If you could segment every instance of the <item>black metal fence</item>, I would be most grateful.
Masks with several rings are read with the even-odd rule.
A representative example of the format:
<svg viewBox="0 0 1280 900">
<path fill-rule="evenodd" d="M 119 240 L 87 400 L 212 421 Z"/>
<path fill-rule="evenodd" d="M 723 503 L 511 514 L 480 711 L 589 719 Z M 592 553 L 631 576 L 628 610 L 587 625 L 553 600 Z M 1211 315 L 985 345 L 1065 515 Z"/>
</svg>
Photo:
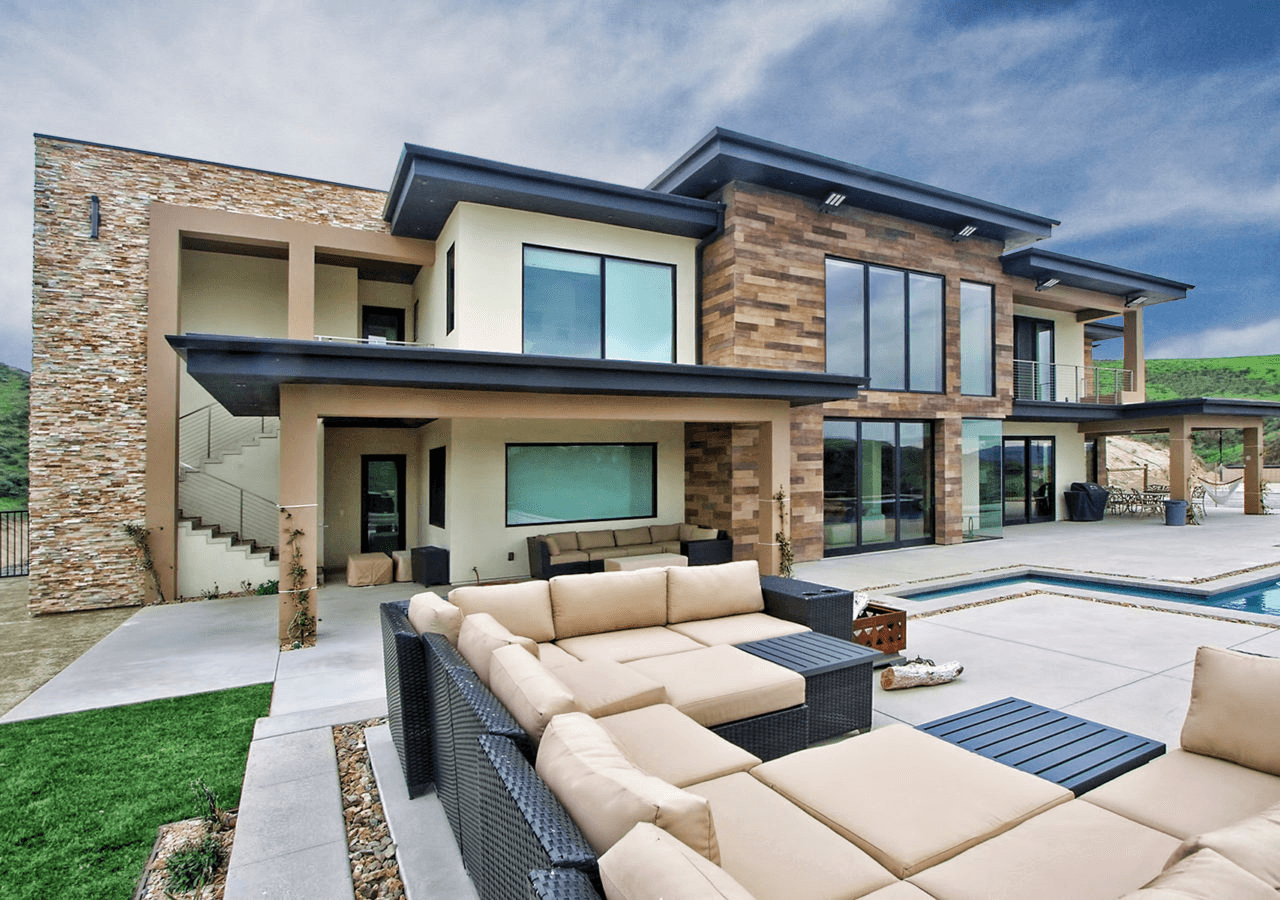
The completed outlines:
<svg viewBox="0 0 1280 900">
<path fill-rule="evenodd" d="M 29 512 L 25 510 L 0 511 L 0 577 L 26 576 L 29 572 Z"/>
</svg>

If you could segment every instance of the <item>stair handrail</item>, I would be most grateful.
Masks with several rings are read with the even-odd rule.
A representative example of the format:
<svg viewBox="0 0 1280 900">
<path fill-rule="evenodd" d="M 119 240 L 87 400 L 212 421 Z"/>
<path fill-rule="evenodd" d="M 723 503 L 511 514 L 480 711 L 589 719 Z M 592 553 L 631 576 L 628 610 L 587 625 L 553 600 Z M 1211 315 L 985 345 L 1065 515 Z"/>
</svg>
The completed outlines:
<svg viewBox="0 0 1280 900">
<path fill-rule="evenodd" d="M 179 455 L 182 462 L 191 465 L 198 462 L 202 465 L 217 461 L 215 454 L 224 454 L 247 445 L 260 436 L 273 436 L 276 432 L 268 426 L 268 420 L 279 421 L 274 417 L 246 417 L 234 416 L 216 401 L 204 405 L 180 415 L 178 421 L 178 435 Z M 245 424 L 257 418 L 256 429 L 250 430 Z M 219 420 L 215 422 L 214 415 L 219 413 Z"/>
<path fill-rule="evenodd" d="M 231 490 L 230 498 L 224 493 L 223 501 L 231 498 L 235 510 L 223 510 L 227 515 L 235 518 L 234 534 L 258 548 L 274 551 L 279 547 L 279 523 L 278 514 L 281 508 L 277 501 L 261 495 L 185 463 L 179 463 L 187 471 L 178 473 L 180 483 L 188 483 L 188 477 L 216 483 Z M 182 503 L 182 490 L 180 486 L 179 491 L 179 505 L 183 513 L 200 519 L 201 523 L 215 526 L 221 530 L 232 531 L 231 522 L 215 521 L 205 522 L 206 518 L 223 518 L 223 512 L 216 512 L 206 515 L 209 510 L 188 509 Z M 212 499 L 214 506 L 218 499 L 215 495 Z"/>
</svg>

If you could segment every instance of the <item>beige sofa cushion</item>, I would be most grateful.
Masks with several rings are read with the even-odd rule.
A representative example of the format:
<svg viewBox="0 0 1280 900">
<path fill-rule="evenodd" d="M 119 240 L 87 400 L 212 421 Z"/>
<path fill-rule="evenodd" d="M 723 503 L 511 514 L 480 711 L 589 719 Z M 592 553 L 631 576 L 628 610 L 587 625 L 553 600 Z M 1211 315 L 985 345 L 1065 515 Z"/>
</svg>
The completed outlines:
<svg viewBox="0 0 1280 900">
<path fill-rule="evenodd" d="M 1142 889 L 1126 894 L 1121 900 L 1276 900 L 1276 891 L 1259 879 L 1212 850 L 1205 849 L 1187 857 L 1163 872 Z"/>
<path fill-rule="evenodd" d="M 805 697 L 804 678 L 797 673 L 730 646 L 716 646 L 672 655 L 636 660 L 626 664 L 665 685 L 670 704 L 705 726 L 710 727 L 803 704 Z"/>
<path fill-rule="evenodd" d="M 1199 647 L 1196 656 L 1190 704 L 1181 735 L 1181 747 L 1189 751 L 1223 759 L 1274 775 L 1280 775 L 1280 706 L 1280 660 L 1211 647 Z"/>
<path fill-rule="evenodd" d="M 449 592 L 449 601 L 460 608 L 466 616 L 475 613 L 488 613 L 513 633 L 527 637 L 536 642 L 554 640 L 555 634 L 552 617 L 550 590 L 547 581 L 533 580 L 523 583 L 459 587 Z"/>
<path fill-rule="evenodd" d="M 760 584 L 758 564 L 753 560 L 674 569 L 668 571 L 667 600 L 667 620 L 672 623 L 716 618 L 743 613 L 760 612 L 765 608 Z"/>
<path fill-rule="evenodd" d="M 422 592 L 411 597 L 408 609 L 407 617 L 411 625 L 419 634 L 434 633 L 445 635 L 452 644 L 456 647 L 464 613 L 460 609 L 432 592 Z"/>
<path fill-rule="evenodd" d="M 522 647 L 515 644 L 495 648 L 490 655 L 489 672 L 489 688 L 535 742 L 539 741 L 547 725 L 554 715 L 581 710 L 574 694 L 556 675 Z"/>
<path fill-rule="evenodd" d="M 682 622 L 669 625 L 670 629 L 708 646 L 725 644 L 735 645 L 812 630 L 807 626 L 781 619 L 765 613 L 746 613 L 718 618 Z"/>
<path fill-rule="evenodd" d="M 579 545 L 577 534 L 576 532 L 564 532 L 546 535 L 547 539 L 553 541 L 559 553 L 564 553 L 568 551 L 575 551 L 581 549 Z"/>
<path fill-rule="evenodd" d="M 651 543 L 650 530 L 647 525 L 628 529 L 619 529 L 614 531 L 614 540 L 617 547 L 646 544 Z"/>
<path fill-rule="evenodd" d="M 650 627 L 583 635 L 556 642 L 561 648 L 582 660 L 604 659 L 625 662 L 650 657 L 681 653 L 703 648 L 702 644 L 662 626 Z"/>
<path fill-rule="evenodd" d="M 542 642 L 538 644 L 539 658 L 549 669 L 555 670 L 566 665 L 575 665 L 582 661 L 566 651 L 556 644 L 549 642 Z"/>
<path fill-rule="evenodd" d="M 1215 851 L 1269 885 L 1273 889 L 1280 890 L 1280 803 L 1262 812 L 1221 828 L 1184 841 L 1170 860 L 1171 864 L 1190 856 L 1205 848 Z"/>
<path fill-rule="evenodd" d="M 624 547 L 606 547 L 604 548 L 597 548 L 585 551 L 588 557 L 591 561 L 602 560 L 614 558 L 621 558 L 630 555 L 630 548 Z"/>
<path fill-rule="evenodd" d="M 650 526 L 650 541 L 656 543 L 679 542 L 679 538 L 680 524 L 670 524 L 672 525 L 654 526 Z"/>
<path fill-rule="evenodd" d="M 573 696 L 580 710 L 597 718 L 666 702 L 666 692 L 663 685 L 620 663 L 609 660 L 576 661 L 556 669 L 555 674 Z"/>
<path fill-rule="evenodd" d="M 551 610 L 557 639 L 628 629 L 666 625 L 667 574 L 665 568 L 553 576 L 549 583 Z"/>
<path fill-rule="evenodd" d="M 1210 757 L 1175 749 L 1083 795 L 1084 800 L 1181 839 L 1223 827 L 1280 802 L 1280 778 Z"/>
<path fill-rule="evenodd" d="M 679 540 L 685 542 L 699 540 L 709 540 L 717 538 L 719 533 L 717 529 L 702 527 L 686 523 L 679 526 L 678 535 Z"/>
<path fill-rule="evenodd" d="M 658 827 L 641 821 L 599 859 L 600 878 L 607 900 L 756 900 L 723 869 L 713 864 Z"/>
<path fill-rule="evenodd" d="M 484 684 L 489 685 L 490 658 L 493 651 L 500 647 L 514 644 L 522 647 L 536 658 L 538 654 L 538 645 L 528 638 L 512 633 L 491 616 L 485 613 L 476 613 L 465 617 L 460 628 L 458 644 L 458 651 L 471 666 Z"/>
<path fill-rule="evenodd" d="M 1171 837 L 1079 801 L 1073 801 L 1042 813 L 948 860 L 913 875 L 909 881 L 940 900 L 1074 900 L 1115 898 L 1140 887 L 1160 871 L 1170 849 Z M 898 819 L 900 825 L 914 820 Z"/>
<path fill-rule="evenodd" d="M 870 856 L 748 774 L 738 773 L 691 786 L 688 790 L 707 798 L 715 815 L 722 867 L 759 900 L 845 900 L 894 883 L 896 878 Z"/>
<path fill-rule="evenodd" d="M 866 895 L 860 900 L 934 900 L 936 899 L 911 883 L 904 881 L 897 881 L 892 884 Z"/>
<path fill-rule="evenodd" d="M 949 858 L 1071 798 L 1071 793 L 1058 785 L 987 759 L 903 724 L 894 724 L 842 742 L 797 752 L 757 767 L 751 773 L 859 846 L 897 876 L 905 877 Z"/>
<path fill-rule="evenodd" d="M 577 532 L 578 549 L 589 550 L 616 546 L 613 530 L 599 530 L 601 531 Z"/>
<path fill-rule="evenodd" d="M 667 703 L 662 703 L 597 719 L 626 756 L 642 770 L 678 787 L 684 787 L 738 772 L 746 772 L 761 762 L 759 758 L 714 733 Z"/>
<path fill-rule="evenodd" d="M 709 804 L 704 798 L 682 790 L 638 769 L 623 754 L 600 724 L 584 713 L 568 713 L 554 718 L 544 733 L 536 758 L 536 770 L 568 811 L 597 855 L 606 852 L 639 821 L 657 825 L 712 862 L 719 863 L 719 852 Z"/>
</svg>

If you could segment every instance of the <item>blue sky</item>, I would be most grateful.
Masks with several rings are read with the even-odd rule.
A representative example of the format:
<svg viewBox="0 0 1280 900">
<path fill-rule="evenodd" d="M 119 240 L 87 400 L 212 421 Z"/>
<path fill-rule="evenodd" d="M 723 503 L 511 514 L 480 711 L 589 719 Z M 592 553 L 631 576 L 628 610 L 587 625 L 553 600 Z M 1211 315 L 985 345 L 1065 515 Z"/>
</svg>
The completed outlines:
<svg viewBox="0 0 1280 900">
<path fill-rule="evenodd" d="M 29 369 L 33 131 L 386 189 L 404 141 L 637 186 L 645 185 L 716 124 L 1063 221 L 1045 248 L 1198 285 L 1186 300 L 1154 307 L 1147 315 L 1148 356 L 1213 356 L 1280 353 L 1280 2 L 956 2 L 785 0 L 542 0 L 291 3 L 0 2 L 0 296 L 0 361 Z"/>
</svg>

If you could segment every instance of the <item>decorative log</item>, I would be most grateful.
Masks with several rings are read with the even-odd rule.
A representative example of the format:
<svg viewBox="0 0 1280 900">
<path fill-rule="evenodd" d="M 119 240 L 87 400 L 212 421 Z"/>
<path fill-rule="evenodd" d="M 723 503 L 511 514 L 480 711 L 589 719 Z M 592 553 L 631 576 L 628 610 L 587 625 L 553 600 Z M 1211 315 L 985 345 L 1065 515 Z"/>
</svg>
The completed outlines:
<svg viewBox="0 0 1280 900">
<path fill-rule="evenodd" d="M 952 681 L 963 671 L 963 667 L 957 660 L 938 664 L 932 664 L 913 662 L 903 665 L 886 667 L 881 674 L 881 687 L 886 690 L 894 690 L 922 686 L 942 684 Z"/>
<path fill-rule="evenodd" d="M 868 592 L 864 591 L 856 591 L 853 596 L 854 597 L 852 618 L 855 619 L 859 618 L 869 605 L 870 601 L 870 596 Z"/>
</svg>

